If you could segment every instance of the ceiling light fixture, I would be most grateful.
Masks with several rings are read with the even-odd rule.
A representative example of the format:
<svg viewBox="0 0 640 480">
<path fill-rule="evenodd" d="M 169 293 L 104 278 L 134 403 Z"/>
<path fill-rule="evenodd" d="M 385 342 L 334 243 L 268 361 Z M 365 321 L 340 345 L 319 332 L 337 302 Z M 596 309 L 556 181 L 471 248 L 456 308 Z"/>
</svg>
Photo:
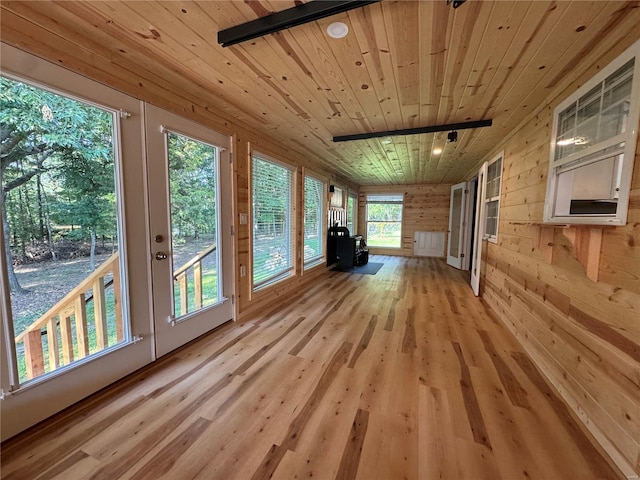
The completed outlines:
<svg viewBox="0 0 640 480">
<path fill-rule="evenodd" d="M 454 130 L 455 131 L 450 131 L 447 136 L 447 138 L 448 142 L 452 143 L 457 141 L 458 137 L 458 132 Z"/>
<path fill-rule="evenodd" d="M 435 148 L 432 153 L 435 155 L 440 155 L 442 153 L 443 149 L 441 148 Z"/>
<path fill-rule="evenodd" d="M 349 30 L 348 26 L 342 22 L 335 22 L 330 24 L 327 28 L 327 33 L 331 38 L 338 39 L 344 38 L 348 34 Z"/>
<path fill-rule="evenodd" d="M 384 139 L 386 140 L 382 140 L 381 143 L 382 144 L 386 145 L 392 143 L 392 141 L 388 139 Z"/>
</svg>

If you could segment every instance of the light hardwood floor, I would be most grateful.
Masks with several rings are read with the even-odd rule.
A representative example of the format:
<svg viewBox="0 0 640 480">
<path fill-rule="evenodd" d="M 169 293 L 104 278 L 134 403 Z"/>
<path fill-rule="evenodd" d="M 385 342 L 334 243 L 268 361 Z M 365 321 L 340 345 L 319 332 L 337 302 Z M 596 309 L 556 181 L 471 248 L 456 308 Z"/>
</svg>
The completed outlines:
<svg viewBox="0 0 640 480">
<path fill-rule="evenodd" d="M 573 479 L 618 478 L 516 342 L 480 299 L 473 297 L 465 274 L 449 267 L 440 259 L 412 259 L 376 256 L 371 261 L 385 264 L 375 276 L 328 272 L 306 292 L 250 319 L 223 327 L 2 445 L 2 479 L 8 479 L 255 479 L 351 479 L 374 480 L 419 479 Z"/>
</svg>

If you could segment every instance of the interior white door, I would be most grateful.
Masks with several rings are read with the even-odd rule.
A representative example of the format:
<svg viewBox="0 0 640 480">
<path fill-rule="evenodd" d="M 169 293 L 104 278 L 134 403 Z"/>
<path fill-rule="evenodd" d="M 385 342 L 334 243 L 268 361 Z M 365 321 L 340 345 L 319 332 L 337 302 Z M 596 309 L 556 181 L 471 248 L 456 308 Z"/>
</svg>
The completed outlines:
<svg viewBox="0 0 640 480">
<path fill-rule="evenodd" d="M 485 230 L 484 226 L 485 206 L 484 197 L 486 189 L 486 183 L 487 163 L 485 162 L 480 169 L 478 175 L 478 185 L 476 194 L 477 200 L 475 224 L 475 230 L 473 248 L 473 258 L 471 272 L 471 284 L 474 294 L 478 296 L 479 292 L 481 269 L 482 245 Z"/>
<path fill-rule="evenodd" d="M 458 269 L 462 269 L 462 263 L 464 256 L 463 245 L 465 216 L 466 208 L 466 182 L 462 182 L 451 187 L 450 213 L 449 218 L 449 231 L 447 255 L 447 263 L 452 266 Z"/>
<path fill-rule="evenodd" d="M 229 152 L 229 138 L 202 126 L 155 107 L 147 105 L 147 147 L 150 161 L 148 168 L 152 270 L 156 355 L 161 356 L 233 318 L 232 294 L 233 280 L 231 193 L 231 172 Z"/>
</svg>

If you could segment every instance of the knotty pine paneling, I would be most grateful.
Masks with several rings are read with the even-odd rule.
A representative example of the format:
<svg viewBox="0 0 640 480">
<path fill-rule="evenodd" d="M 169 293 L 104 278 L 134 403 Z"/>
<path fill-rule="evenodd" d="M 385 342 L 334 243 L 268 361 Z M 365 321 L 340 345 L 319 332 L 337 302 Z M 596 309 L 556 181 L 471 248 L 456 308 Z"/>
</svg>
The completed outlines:
<svg viewBox="0 0 640 480">
<path fill-rule="evenodd" d="M 637 146 L 628 224 L 622 227 L 604 229 L 597 284 L 588 279 L 581 263 L 576 260 L 572 246 L 559 229 L 553 230 L 553 261 L 549 264 L 534 243 L 534 228 L 528 222 L 541 222 L 545 195 L 553 108 L 640 36 L 637 32 L 635 38 L 630 38 L 610 52 L 592 53 L 578 70 L 588 72 L 577 78 L 563 78 L 561 83 L 570 86 L 554 90 L 537 112 L 494 149 L 505 151 L 498 244 L 489 244 L 483 261 L 482 295 L 535 361 L 537 366 L 622 470 L 629 476 L 640 473 L 640 413 L 640 246 L 638 242 L 640 213 L 640 144 Z"/>
<path fill-rule="evenodd" d="M 442 184 L 438 185 L 409 185 L 379 186 L 360 186 L 358 206 L 358 233 L 366 234 L 366 194 L 397 194 L 402 193 L 404 197 L 403 214 L 402 245 L 401 249 L 392 249 L 369 247 L 370 252 L 374 254 L 379 253 L 389 255 L 413 256 L 413 250 L 414 232 L 418 231 L 439 232 L 447 232 L 449 224 L 449 210 L 451 185 Z"/>
</svg>

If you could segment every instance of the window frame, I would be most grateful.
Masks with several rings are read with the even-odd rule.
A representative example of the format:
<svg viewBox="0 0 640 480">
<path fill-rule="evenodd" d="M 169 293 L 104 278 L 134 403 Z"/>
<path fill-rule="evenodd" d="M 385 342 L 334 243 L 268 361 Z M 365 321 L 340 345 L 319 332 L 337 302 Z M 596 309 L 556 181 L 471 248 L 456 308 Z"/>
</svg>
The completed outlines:
<svg viewBox="0 0 640 480">
<path fill-rule="evenodd" d="M 303 270 L 307 270 L 317 265 L 324 263 L 326 254 L 325 249 L 325 240 L 324 235 L 326 230 L 325 225 L 325 221 L 326 215 L 324 209 L 326 202 L 326 198 L 327 182 L 320 176 L 308 171 L 303 171 L 302 198 L 302 258 Z M 305 207 L 306 199 L 306 186 L 307 178 L 320 183 L 320 192 L 321 196 L 318 207 L 318 222 L 317 233 L 320 239 L 320 254 L 306 260 L 304 246 L 306 238 L 306 211 Z"/>
<path fill-rule="evenodd" d="M 500 209 L 501 203 L 502 182 L 504 169 L 504 150 L 487 162 L 487 172 L 485 178 L 485 185 L 483 191 L 484 215 L 483 219 L 484 225 L 484 232 L 483 239 L 493 243 L 497 243 L 499 228 Z M 491 179 L 489 175 L 490 167 L 500 160 L 500 165 L 499 174 L 497 178 L 499 185 L 497 195 L 488 198 L 487 194 L 489 189 L 489 182 L 497 179 Z M 487 225 L 489 217 L 489 205 L 493 203 L 497 203 L 495 234 L 488 234 L 488 229 Z"/>
<path fill-rule="evenodd" d="M 365 232 L 367 244 L 371 247 L 398 250 L 402 249 L 402 239 L 404 231 L 404 193 L 367 193 L 365 201 Z M 400 246 L 380 246 L 372 244 L 368 235 L 369 229 L 369 223 L 400 223 Z M 401 219 L 398 221 L 389 221 L 385 222 L 375 221 L 371 222 L 369 219 L 369 204 L 401 204 Z M 399 202 L 391 200 L 383 201 L 369 201 L 373 197 L 397 197 L 402 200 Z"/>
<path fill-rule="evenodd" d="M 353 226 L 349 230 L 351 235 L 355 235 L 357 231 L 358 204 L 358 192 L 349 191 L 347 196 L 346 209 L 346 225 L 348 229 L 350 224 Z M 350 212 L 349 205 L 349 200 L 353 200 L 353 207 Z"/>
<path fill-rule="evenodd" d="M 549 164 L 543 219 L 543 223 L 558 224 L 613 225 L 625 225 L 627 221 L 628 206 L 636 147 L 640 108 L 640 40 L 635 43 L 555 107 L 554 111 L 550 145 Z M 588 148 L 570 154 L 556 160 L 559 115 L 599 85 L 606 81 L 610 76 L 635 57 L 628 118 L 629 126 L 624 133 L 600 141 Z M 555 213 L 559 197 L 559 175 L 564 172 L 577 169 L 607 158 L 612 158 L 617 155 L 622 163 L 619 175 L 620 182 L 617 191 L 618 199 L 615 214 L 596 214 L 598 213 L 560 215 Z M 604 153 L 605 149 L 615 147 L 623 142 L 626 144 L 618 153 Z"/>
<path fill-rule="evenodd" d="M 293 165 L 285 163 L 259 151 L 253 150 L 250 157 L 250 197 L 252 206 L 250 214 L 251 236 L 251 288 L 254 293 L 269 287 L 279 282 L 295 276 L 296 272 L 296 229 L 297 225 L 296 210 L 297 167 Z M 255 242 L 254 193 L 254 163 L 256 159 L 269 163 L 288 170 L 291 178 L 291 189 L 289 193 L 289 200 L 290 210 L 287 216 L 288 225 L 286 228 L 290 235 L 290 252 L 289 256 L 291 264 L 287 268 L 272 276 L 259 282 L 255 282 Z"/>
</svg>

